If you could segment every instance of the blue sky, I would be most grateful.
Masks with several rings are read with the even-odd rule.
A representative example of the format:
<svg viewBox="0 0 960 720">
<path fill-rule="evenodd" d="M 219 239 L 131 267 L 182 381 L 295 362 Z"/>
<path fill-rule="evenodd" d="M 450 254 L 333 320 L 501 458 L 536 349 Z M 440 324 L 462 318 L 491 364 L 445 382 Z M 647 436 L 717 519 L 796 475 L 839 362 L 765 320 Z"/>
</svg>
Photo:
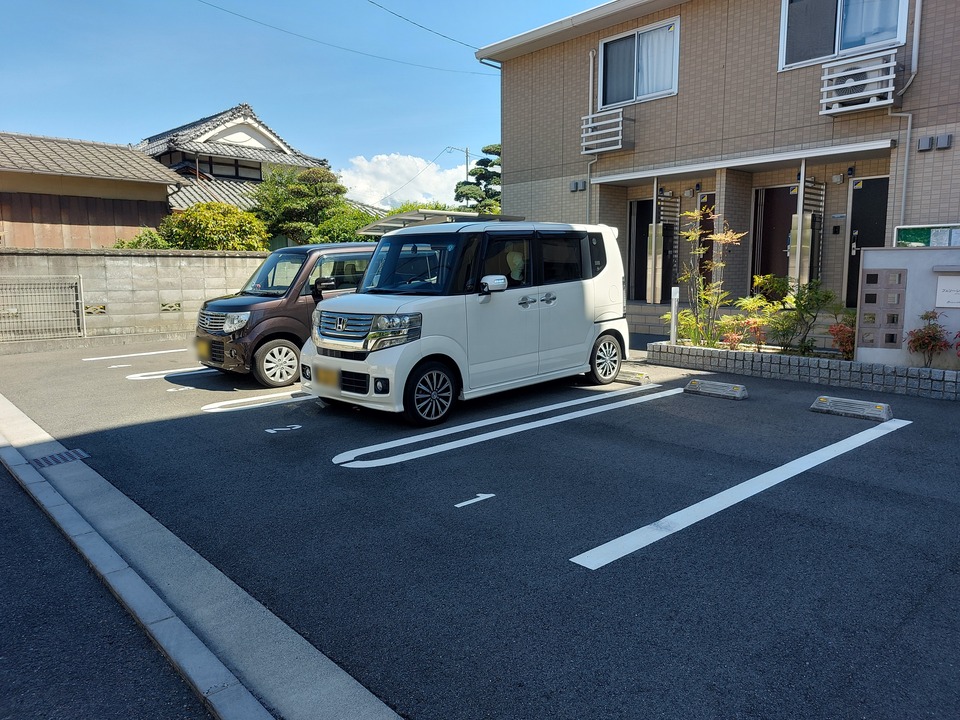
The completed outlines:
<svg viewBox="0 0 960 720">
<path fill-rule="evenodd" d="M 0 75 L 6 100 L 0 105 L 0 130 L 113 143 L 134 143 L 151 135 L 247 102 L 262 120 L 290 144 L 309 155 L 327 158 L 356 198 L 369 202 L 432 199 L 452 202 L 452 185 L 464 175 L 464 149 L 469 149 L 475 161 L 482 146 L 500 141 L 499 72 L 476 61 L 472 47 L 482 47 L 601 4 L 601 0 L 488 0 L 471 4 L 436 0 L 150 0 L 8 0 L 2 4 L 4 40 L 0 53 Z"/>
</svg>

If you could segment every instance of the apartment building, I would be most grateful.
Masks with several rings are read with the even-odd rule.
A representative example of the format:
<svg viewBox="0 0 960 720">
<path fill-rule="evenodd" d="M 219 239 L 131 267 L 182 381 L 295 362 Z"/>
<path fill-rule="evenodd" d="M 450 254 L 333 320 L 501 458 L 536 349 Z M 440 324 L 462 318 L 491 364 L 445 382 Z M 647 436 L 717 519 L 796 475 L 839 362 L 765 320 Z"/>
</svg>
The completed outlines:
<svg viewBox="0 0 960 720">
<path fill-rule="evenodd" d="M 960 24 L 960 2 L 949 0 L 616 0 L 480 49 L 477 58 L 502 70 L 502 211 L 534 220 L 605 223 L 617 227 L 628 274 L 628 298 L 643 303 L 667 303 L 687 247 L 678 237 L 687 211 L 713 207 L 720 221 L 748 235 L 726 256 L 725 288 L 735 295 L 749 294 L 752 275 L 770 273 L 806 281 L 818 277 L 851 307 L 857 304 L 861 248 L 892 246 L 896 226 L 960 222 L 960 172 L 955 145 L 960 115 L 960 45 L 953 39 Z"/>
</svg>

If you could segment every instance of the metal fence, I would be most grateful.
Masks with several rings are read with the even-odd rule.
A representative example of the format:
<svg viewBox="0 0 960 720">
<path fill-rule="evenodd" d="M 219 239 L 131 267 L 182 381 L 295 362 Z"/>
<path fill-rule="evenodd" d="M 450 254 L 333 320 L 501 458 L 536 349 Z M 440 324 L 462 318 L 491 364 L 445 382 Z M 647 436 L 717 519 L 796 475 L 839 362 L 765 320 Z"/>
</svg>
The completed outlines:
<svg viewBox="0 0 960 720">
<path fill-rule="evenodd" d="M 0 277 L 0 342 L 79 337 L 84 335 L 81 280 L 79 276 L 49 276 L 43 277 L 19 276 L 15 277 Z"/>
</svg>

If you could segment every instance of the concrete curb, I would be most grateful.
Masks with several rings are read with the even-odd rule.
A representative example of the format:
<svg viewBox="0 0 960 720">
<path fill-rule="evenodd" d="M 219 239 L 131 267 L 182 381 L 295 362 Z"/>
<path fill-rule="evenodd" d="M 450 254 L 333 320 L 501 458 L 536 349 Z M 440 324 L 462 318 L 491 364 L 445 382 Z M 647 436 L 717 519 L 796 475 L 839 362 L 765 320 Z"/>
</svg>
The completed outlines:
<svg viewBox="0 0 960 720">
<path fill-rule="evenodd" d="M 210 712 L 219 720 L 273 720 L 272 716 L 235 676 L 175 614 L 172 610 L 53 486 L 12 445 L 0 431 L 0 462 L 69 541 L 128 612 L 137 622 L 204 703 Z"/>
<path fill-rule="evenodd" d="M 124 604 L 219 718 L 234 720 L 276 717 L 294 720 L 400 720 L 396 713 L 333 661 L 79 458 L 36 469 L 29 463 L 68 450 L 0 394 L 0 459 L 11 471 L 91 563 L 111 589 L 122 594 Z"/>
<path fill-rule="evenodd" d="M 637 362 L 632 361 L 624 361 L 621 365 L 619 373 L 616 379 L 617 382 L 639 385 L 643 385 L 652 383 L 647 366 L 643 363 Z"/>
</svg>

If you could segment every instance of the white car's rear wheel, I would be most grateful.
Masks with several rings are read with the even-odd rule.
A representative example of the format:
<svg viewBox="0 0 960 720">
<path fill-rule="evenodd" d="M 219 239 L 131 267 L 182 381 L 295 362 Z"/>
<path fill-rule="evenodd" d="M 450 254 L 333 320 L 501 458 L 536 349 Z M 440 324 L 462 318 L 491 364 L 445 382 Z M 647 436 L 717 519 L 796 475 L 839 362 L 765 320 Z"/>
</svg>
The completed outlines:
<svg viewBox="0 0 960 720">
<path fill-rule="evenodd" d="M 613 382 L 619 374 L 622 358 L 622 351 L 620 343 L 614 335 L 604 334 L 597 339 L 592 350 L 590 359 L 591 369 L 589 373 L 590 379 L 596 384 L 604 385 Z"/>
</svg>

